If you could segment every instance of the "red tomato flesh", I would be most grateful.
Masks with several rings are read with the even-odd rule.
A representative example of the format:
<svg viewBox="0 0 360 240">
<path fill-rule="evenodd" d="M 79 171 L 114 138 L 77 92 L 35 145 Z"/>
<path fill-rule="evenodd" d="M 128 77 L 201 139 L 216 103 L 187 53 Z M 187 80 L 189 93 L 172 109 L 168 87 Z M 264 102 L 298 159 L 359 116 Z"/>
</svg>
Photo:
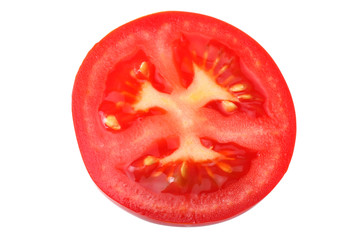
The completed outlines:
<svg viewBox="0 0 360 240">
<path fill-rule="evenodd" d="M 296 132 L 295 113 L 290 93 L 284 79 L 275 63 L 262 47 L 242 31 L 222 21 L 203 15 L 181 12 L 161 12 L 135 20 L 116 29 L 94 46 L 85 59 L 78 72 L 73 91 L 73 116 L 76 134 L 83 160 L 90 175 L 98 187 L 115 202 L 141 217 L 160 223 L 183 225 L 201 225 L 222 221 L 242 213 L 260 201 L 275 187 L 287 170 L 293 152 Z"/>
</svg>

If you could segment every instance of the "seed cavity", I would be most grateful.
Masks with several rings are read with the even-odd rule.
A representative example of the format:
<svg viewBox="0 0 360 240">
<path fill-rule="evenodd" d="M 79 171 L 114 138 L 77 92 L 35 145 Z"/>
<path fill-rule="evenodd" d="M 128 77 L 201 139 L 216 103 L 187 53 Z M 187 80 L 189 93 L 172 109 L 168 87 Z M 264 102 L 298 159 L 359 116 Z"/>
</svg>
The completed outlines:
<svg viewBox="0 0 360 240">
<path fill-rule="evenodd" d="M 245 90 L 245 85 L 240 83 L 239 83 L 232 85 L 229 89 L 230 91 L 235 92 L 239 92 Z"/>
<path fill-rule="evenodd" d="M 223 188 L 237 181 L 249 170 L 251 161 L 257 156 L 256 152 L 231 142 L 227 143 L 223 143 L 207 138 L 201 138 L 201 145 L 208 149 L 211 147 L 215 153 L 220 154 L 214 158 L 209 157 L 201 158 L 194 156 L 189 156 L 188 150 L 179 155 L 176 150 L 167 151 L 164 147 L 169 146 L 167 142 L 161 145 L 155 144 L 153 149 L 163 149 L 157 155 L 153 155 L 152 151 L 152 147 L 147 150 L 147 154 L 130 164 L 125 171 L 128 177 L 142 185 L 144 188 L 157 193 L 184 194 L 197 194 L 213 192 Z M 172 161 L 165 161 L 167 158 L 172 158 Z M 197 147 L 190 150 L 195 152 Z"/>
<path fill-rule="evenodd" d="M 120 130 L 121 128 L 121 127 L 116 118 L 114 115 L 108 115 L 105 119 L 104 124 L 108 127 L 114 130 Z"/>
</svg>

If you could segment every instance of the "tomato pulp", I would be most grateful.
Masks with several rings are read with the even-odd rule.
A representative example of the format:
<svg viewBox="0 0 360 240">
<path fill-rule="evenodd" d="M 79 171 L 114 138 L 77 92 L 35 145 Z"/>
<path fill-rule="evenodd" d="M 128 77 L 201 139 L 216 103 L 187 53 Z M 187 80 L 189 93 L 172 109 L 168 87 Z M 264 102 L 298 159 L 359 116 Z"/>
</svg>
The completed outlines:
<svg viewBox="0 0 360 240">
<path fill-rule="evenodd" d="M 275 187 L 287 170 L 293 152 L 296 132 L 295 113 L 291 96 L 284 79 L 275 63 L 260 45 L 240 30 L 226 23 L 208 16 L 183 12 L 162 12 L 143 17 L 119 27 L 95 45 L 85 58 L 76 77 L 72 99 L 72 107 L 75 130 L 81 153 L 88 172 L 98 187 L 115 202 L 141 217 L 161 223 L 185 225 L 200 225 L 218 222 L 242 213 L 260 201 Z"/>
</svg>

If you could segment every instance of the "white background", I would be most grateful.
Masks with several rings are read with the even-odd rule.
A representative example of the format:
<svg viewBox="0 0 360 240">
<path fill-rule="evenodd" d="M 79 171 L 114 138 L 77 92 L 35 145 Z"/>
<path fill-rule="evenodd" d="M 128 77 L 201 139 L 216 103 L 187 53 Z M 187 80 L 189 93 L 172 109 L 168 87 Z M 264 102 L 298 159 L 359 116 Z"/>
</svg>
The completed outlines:
<svg viewBox="0 0 360 240">
<path fill-rule="evenodd" d="M 360 239 L 360 126 L 360 83 L 360 8 L 355 1 L 254 1 L 158 1 L 38 1 L 0 1 L 0 142 L 0 239 L 183 239 L 329 239 Z M 297 113 L 298 133 L 294 156 L 288 172 L 278 186 L 261 202 L 243 215 L 222 223 L 203 227 L 188 228 L 157 225 L 140 219 L 126 212 L 109 201 L 96 187 L 88 175 L 81 159 L 73 129 L 71 110 L 71 95 L 74 78 L 83 59 L 92 46 L 112 30 L 129 21 L 147 14 L 166 10 L 181 10 L 201 13 L 221 19 L 243 30 L 255 39 L 269 52 L 280 68 L 291 90 Z"/>
</svg>

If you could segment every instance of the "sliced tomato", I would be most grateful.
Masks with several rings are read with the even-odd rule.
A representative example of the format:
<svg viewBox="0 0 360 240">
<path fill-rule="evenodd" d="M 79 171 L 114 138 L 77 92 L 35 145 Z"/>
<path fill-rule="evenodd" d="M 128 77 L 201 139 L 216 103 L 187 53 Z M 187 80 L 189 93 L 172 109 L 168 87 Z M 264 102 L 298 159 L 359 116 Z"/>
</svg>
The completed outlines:
<svg viewBox="0 0 360 240">
<path fill-rule="evenodd" d="M 262 199 L 275 187 L 287 170 L 293 152 L 296 132 L 295 113 L 292 99 L 284 79 L 275 63 L 262 47 L 246 34 L 225 22 L 203 15 L 181 12 L 162 12 L 135 20 L 116 29 L 94 46 L 85 59 L 77 75 L 73 91 L 73 118 L 80 150 L 88 172 L 98 187 L 115 202 L 141 217 L 162 223 L 186 225 L 215 223 L 243 213 Z"/>
</svg>

